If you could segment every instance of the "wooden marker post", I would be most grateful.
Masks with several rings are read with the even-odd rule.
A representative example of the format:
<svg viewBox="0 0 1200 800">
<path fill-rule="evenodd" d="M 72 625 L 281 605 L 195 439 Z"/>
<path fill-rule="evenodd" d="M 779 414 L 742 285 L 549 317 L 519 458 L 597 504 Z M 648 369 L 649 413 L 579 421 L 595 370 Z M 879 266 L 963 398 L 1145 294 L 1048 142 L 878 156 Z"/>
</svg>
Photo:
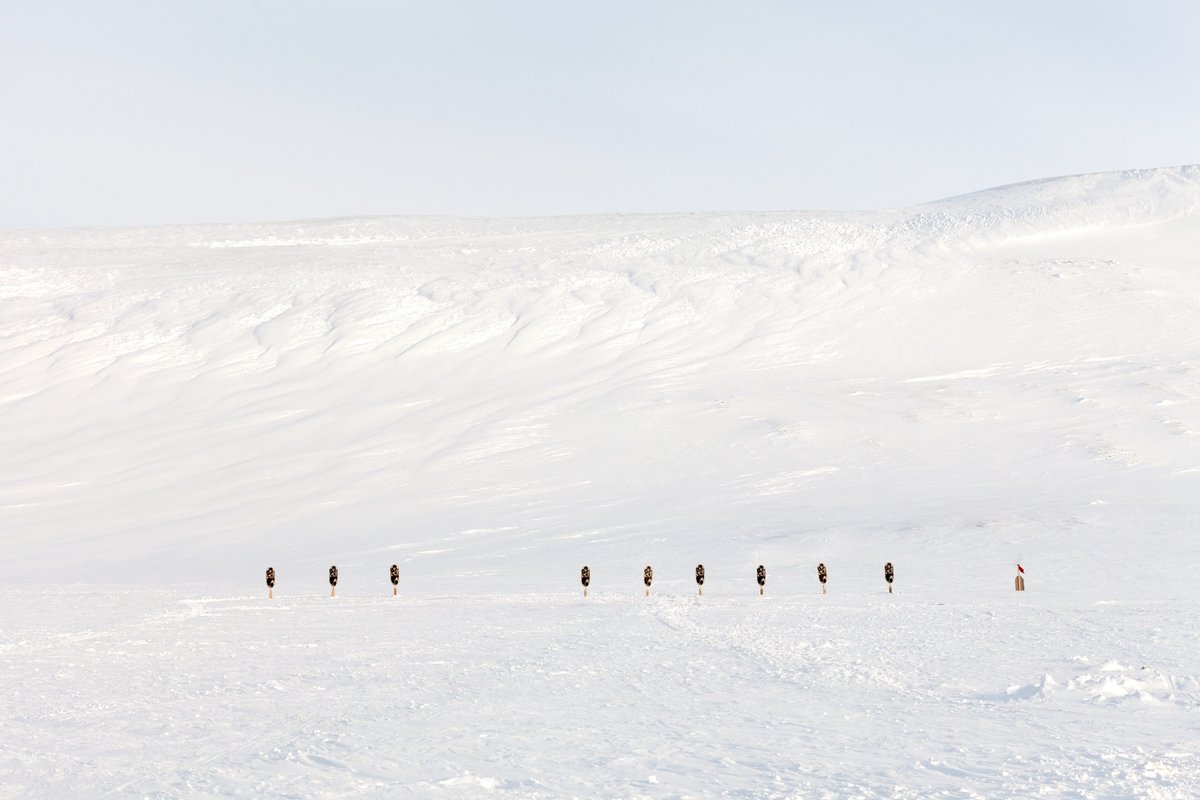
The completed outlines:
<svg viewBox="0 0 1200 800">
<path fill-rule="evenodd" d="M 276 580 L 276 575 L 273 567 L 268 567 L 266 571 L 266 584 L 268 587 L 268 599 L 273 599 L 273 590 Z"/>
<path fill-rule="evenodd" d="M 885 580 L 888 586 L 888 593 L 893 593 L 894 570 L 891 562 L 887 562 L 884 567 L 884 574 Z"/>
<path fill-rule="evenodd" d="M 590 584 L 590 568 L 586 565 L 581 568 L 581 581 L 583 588 L 583 595 L 586 599 L 588 595 L 588 588 Z"/>
<path fill-rule="evenodd" d="M 650 589 L 653 579 L 653 571 L 651 566 L 646 566 L 643 575 L 645 587 L 645 596 L 650 596 Z"/>
<path fill-rule="evenodd" d="M 698 564 L 696 567 L 695 574 L 696 582 L 698 586 L 698 593 L 701 597 L 703 593 L 703 586 L 705 578 L 705 570 L 702 564 Z"/>
<path fill-rule="evenodd" d="M 397 590 L 399 579 L 399 572 L 398 565 L 394 564 L 390 568 L 390 580 L 393 587 L 393 597 L 397 597 Z"/>
<path fill-rule="evenodd" d="M 329 570 L 329 582 L 331 586 L 331 597 L 336 597 L 336 587 L 338 580 L 338 570 L 336 566 L 331 566 Z"/>
<path fill-rule="evenodd" d="M 760 596 L 763 595 L 766 581 L 766 572 L 764 564 L 757 567 L 756 579 L 760 590 Z"/>
<path fill-rule="evenodd" d="M 827 594 L 827 571 L 824 563 L 820 563 L 817 568 L 817 573 L 821 586 L 822 594 Z"/>
<path fill-rule="evenodd" d="M 1019 592 L 1025 592 L 1025 584 L 1024 571 L 1019 562 L 1017 565 L 1018 573 L 1015 578 L 1015 590 Z"/>
</svg>

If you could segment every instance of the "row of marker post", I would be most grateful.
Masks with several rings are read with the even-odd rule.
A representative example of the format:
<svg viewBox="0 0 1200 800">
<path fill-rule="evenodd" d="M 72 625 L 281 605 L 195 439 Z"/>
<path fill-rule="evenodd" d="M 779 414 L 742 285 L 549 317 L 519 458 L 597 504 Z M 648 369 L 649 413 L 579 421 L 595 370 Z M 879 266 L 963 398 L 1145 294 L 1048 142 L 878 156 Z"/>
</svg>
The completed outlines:
<svg viewBox="0 0 1200 800">
<path fill-rule="evenodd" d="M 266 568 L 266 584 L 268 588 L 268 599 L 273 599 L 273 592 L 276 582 L 276 573 L 273 567 Z M 339 577 L 338 569 L 335 564 L 329 568 L 328 577 L 329 583 L 331 587 L 331 597 L 336 597 L 336 589 Z M 399 568 L 397 564 L 393 564 L 390 568 L 390 580 L 393 590 L 393 596 L 397 596 L 398 592 L 399 576 Z"/>
<path fill-rule="evenodd" d="M 828 572 L 825 563 L 818 563 L 817 574 L 822 594 L 828 594 Z M 894 569 L 892 562 L 887 562 L 884 566 L 884 577 L 887 587 L 888 593 L 893 593 Z M 766 566 L 759 564 L 756 570 L 756 581 L 758 585 L 760 596 L 764 594 L 766 582 Z M 273 600 L 273 592 L 276 582 L 276 574 L 273 566 L 266 569 L 266 582 L 268 589 L 268 598 Z M 581 579 L 584 597 L 587 597 L 591 581 L 591 570 L 586 564 L 581 570 Z M 698 594 L 702 596 L 705 579 L 705 568 L 701 563 L 695 567 L 695 578 L 698 588 Z M 653 568 L 647 564 L 643 572 L 643 580 L 645 587 L 645 596 L 649 597 L 653 580 Z M 390 566 L 390 580 L 394 596 L 398 595 L 399 569 L 397 563 Z M 336 565 L 329 567 L 329 581 L 331 588 L 331 597 L 336 597 L 336 589 L 338 581 L 338 569 Z M 1016 591 L 1025 591 L 1024 569 L 1018 564 L 1018 574 L 1014 582 Z"/>
<path fill-rule="evenodd" d="M 827 594 L 828 572 L 824 562 L 817 565 L 818 579 L 821 585 L 822 594 Z M 887 562 L 884 567 L 884 575 L 888 593 L 893 593 L 894 569 L 892 562 Z M 764 594 L 766 582 L 766 571 L 765 566 L 760 564 L 756 569 L 756 581 L 758 585 L 760 596 Z M 705 579 L 705 569 L 702 564 L 698 564 L 695 569 L 695 578 L 698 588 L 698 595 L 702 596 Z M 644 568 L 643 575 L 643 580 L 645 587 L 645 595 L 649 597 L 653 579 L 653 568 L 649 565 Z M 587 596 L 591 580 L 590 568 L 585 565 L 581 571 L 581 580 L 584 590 L 584 596 Z"/>
</svg>

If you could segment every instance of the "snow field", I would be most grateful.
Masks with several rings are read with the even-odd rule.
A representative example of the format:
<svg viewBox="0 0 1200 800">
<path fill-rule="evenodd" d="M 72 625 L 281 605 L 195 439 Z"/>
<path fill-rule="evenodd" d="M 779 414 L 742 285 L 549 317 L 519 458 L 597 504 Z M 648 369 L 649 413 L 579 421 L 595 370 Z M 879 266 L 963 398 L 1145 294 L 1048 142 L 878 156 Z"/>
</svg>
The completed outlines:
<svg viewBox="0 0 1200 800">
<path fill-rule="evenodd" d="M 18 624 L 6 626 L 0 675 L 8 699 L 0 775 L 3 796 L 475 797 L 493 794 L 516 797 L 1193 797 L 1200 788 L 1195 711 L 1200 692 L 1195 669 L 1197 636 L 1188 621 L 1197 609 L 1143 603 L 1062 606 L 1014 595 L 998 603 L 937 603 L 896 596 L 727 598 L 535 595 L 326 598 L 203 597 L 180 600 L 166 591 L 19 591 L 9 602 Z"/>
<path fill-rule="evenodd" d="M 244 797 L 974 797 L 1192 798 L 1200 793 L 1195 567 L 1200 557 L 1200 168 L 1181 167 L 1039 181 L 888 212 L 696 214 L 501 220 L 418 218 L 0 233 L 0 576 L 8 590 L 0 618 L 0 797 Z M 1012 592 L 1016 561 L 1028 568 L 1029 592 Z M 831 595 L 819 596 L 816 563 L 829 565 Z M 263 570 L 277 568 L 276 601 L 266 601 Z M 655 567 L 654 597 L 642 598 L 641 569 Z M 401 598 L 388 598 L 390 564 L 399 564 Z M 881 570 L 895 564 L 897 595 L 887 596 Z M 581 565 L 592 567 L 592 598 L 581 598 Z M 329 565 L 339 566 L 338 599 L 327 598 Z M 758 563 L 769 571 L 766 597 L 752 581 Z M 695 564 L 707 567 L 704 598 L 696 598 Z"/>
</svg>

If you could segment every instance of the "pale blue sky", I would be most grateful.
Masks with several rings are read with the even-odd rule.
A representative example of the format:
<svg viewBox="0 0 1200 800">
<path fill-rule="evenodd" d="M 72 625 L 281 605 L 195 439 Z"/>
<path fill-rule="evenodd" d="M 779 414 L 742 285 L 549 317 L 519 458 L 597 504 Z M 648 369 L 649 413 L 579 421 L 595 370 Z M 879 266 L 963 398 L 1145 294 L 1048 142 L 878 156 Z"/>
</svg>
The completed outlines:
<svg viewBox="0 0 1200 800">
<path fill-rule="evenodd" d="M 295 0 L 231 0 L 227 2 L 0 2 L 0 228 L 264 220 L 376 214 L 547 214 L 734 209 L 891 208 L 1033 177 L 1200 162 L 1200 2 L 623 2 L 299 2 Z"/>
</svg>

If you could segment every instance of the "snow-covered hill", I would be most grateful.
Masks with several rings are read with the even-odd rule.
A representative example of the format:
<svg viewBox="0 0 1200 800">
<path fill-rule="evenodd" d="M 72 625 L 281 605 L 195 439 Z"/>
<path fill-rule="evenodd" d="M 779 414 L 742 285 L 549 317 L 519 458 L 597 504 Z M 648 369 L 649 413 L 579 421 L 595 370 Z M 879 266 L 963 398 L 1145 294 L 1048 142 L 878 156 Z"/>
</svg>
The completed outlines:
<svg viewBox="0 0 1200 800">
<path fill-rule="evenodd" d="M 110 230 L 0 232 L 0 579 L 22 590 L 0 615 L 8 730 L 21 736 L 0 747 L 0 783 L 47 795 L 78 785 L 87 794 L 369 795 L 402 785 L 416 796 L 471 796 L 492 787 L 517 796 L 900 796 L 1027 797 L 1042 785 L 1087 796 L 1191 796 L 1200 791 L 1196 636 L 1185 622 L 1200 603 L 1200 166 L 1047 179 L 894 211 L 699 214 L 518 219 L 388 218 Z M 158 736 L 160 773 L 110 754 L 64 766 L 63 754 L 106 725 L 134 744 Z M 342 741 L 311 708 L 329 697 L 359 732 Z M 322 602 L 328 564 L 341 568 L 340 606 Z M 400 564 L 402 599 L 383 605 L 390 563 Z M 258 599 L 268 563 L 280 574 L 275 605 Z M 578 568 L 593 569 L 592 606 L 578 606 Z M 1018 559 L 1028 568 L 1031 592 L 1016 599 L 1010 585 Z M 833 595 L 817 597 L 816 562 L 829 564 Z M 883 595 L 883 562 L 895 562 L 900 594 Z M 222 745 L 211 733 L 229 707 L 236 727 Z M 654 564 L 656 597 L 641 598 L 641 567 Z M 692 568 L 707 565 L 704 603 L 693 598 Z M 761 602 L 752 576 L 761 562 L 770 574 Z M 186 724 L 170 710 L 177 702 L 199 716 Z M 658 716 L 632 728 L 645 702 Z"/>
<path fill-rule="evenodd" d="M 320 584 L 326 564 L 342 563 L 347 592 L 394 560 L 420 588 L 553 589 L 570 582 L 577 562 L 596 561 L 599 588 L 640 571 L 641 562 L 713 561 L 715 584 L 762 561 L 804 568 L 818 556 L 865 566 L 873 587 L 881 555 L 905 560 L 910 583 L 998 581 L 1023 556 L 1060 586 L 1089 591 L 1097 572 L 1115 579 L 1123 568 L 1162 569 L 1153 592 L 1186 590 L 1193 576 L 1168 571 L 1192 538 L 1173 535 L 1200 510 L 1200 217 L 1200 166 L 1039 181 L 886 213 L 792 213 L 481 220 L 394 218 L 277 224 L 0 233 L 3 302 L 0 306 L 0 528 L 7 538 L 6 582 L 108 581 L 119 563 L 123 580 L 247 587 L 270 561 L 291 586 Z M 1093 563 L 1096 542 L 1121 542 L 1120 564 Z"/>
</svg>

